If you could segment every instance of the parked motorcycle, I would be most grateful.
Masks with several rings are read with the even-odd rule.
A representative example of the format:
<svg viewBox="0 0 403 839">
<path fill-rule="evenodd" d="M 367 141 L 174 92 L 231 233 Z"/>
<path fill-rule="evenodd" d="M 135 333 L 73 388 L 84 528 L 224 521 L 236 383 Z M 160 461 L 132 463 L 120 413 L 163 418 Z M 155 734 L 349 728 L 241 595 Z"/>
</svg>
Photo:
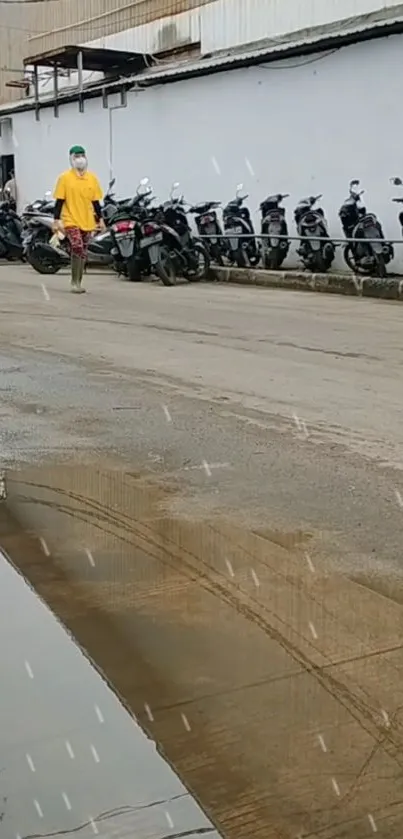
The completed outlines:
<svg viewBox="0 0 403 839">
<path fill-rule="evenodd" d="M 261 232 L 264 236 L 261 247 L 262 251 L 262 260 L 265 268 L 274 270 L 280 268 L 286 257 L 290 247 L 290 241 L 286 238 L 278 238 L 288 236 L 288 228 L 285 216 L 285 208 L 280 206 L 283 200 L 290 196 L 287 194 L 278 194 L 267 197 L 260 205 L 261 217 Z"/>
<path fill-rule="evenodd" d="M 351 272 L 375 276 L 382 278 L 386 277 L 386 266 L 394 256 L 393 246 L 385 240 L 381 224 L 377 217 L 374 213 L 368 213 L 361 200 L 364 190 L 358 190 L 359 180 L 352 180 L 349 185 L 349 196 L 340 208 L 339 215 L 346 238 L 359 240 L 352 243 L 347 243 L 344 249 L 344 259 Z M 367 239 L 373 241 L 358 241 Z"/>
<path fill-rule="evenodd" d="M 22 244 L 24 257 L 35 270 L 42 274 L 53 274 L 61 268 L 63 263 L 60 257 L 54 255 L 55 249 L 49 244 L 53 236 L 54 202 L 51 197 L 51 193 L 46 193 L 44 197 L 26 206 L 22 215 Z M 65 257 L 66 265 L 70 257 Z"/>
<path fill-rule="evenodd" d="M 399 177 L 395 177 L 390 179 L 392 184 L 395 186 L 403 186 L 403 180 Z M 401 211 L 398 216 L 398 220 L 400 224 L 402 233 L 403 235 L 403 211 Z M 398 203 L 403 204 L 403 197 L 396 197 L 391 199 L 394 203 Z"/>
<path fill-rule="evenodd" d="M 226 253 L 226 247 L 224 239 L 222 237 L 222 228 L 217 215 L 216 209 L 221 206 L 221 202 L 213 201 L 209 201 L 191 206 L 188 211 L 195 216 L 195 222 L 199 236 L 203 237 L 203 241 L 212 260 L 219 265 L 225 264 L 223 258 Z"/>
<path fill-rule="evenodd" d="M 304 267 L 313 272 L 326 272 L 330 267 L 335 257 L 335 246 L 329 237 L 327 223 L 323 209 L 315 206 L 322 195 L 306 197 L 299 202 L 294 212 L 294 216 L 298 234 L 300 238 L 300 245 L 297 253 L 301 256 Z"/>
<path fill-rule="evenodd" d="M 132 281 L 142 280 L 138 266 L 136 229 L 139 223 L 139 219 L 145 211 L 151 200 L 150 196 L 152 191 L 148 184 L 148 179 L 144 178 L 140 183 L 133 198 L 116 201 L 109 190 L 104 200 L 103 209 L 103 215 L 105 222 L 110 225 L 105 232 L 98 234 L 92 238 L 88 251 L 89 262 L 110 261 L 115 271 L 121 276 L 125 276 Z"/>
<path fill-rule="evenodd" d="M 23 259 L 22 228 L 22 222 L 16 211 L 15 202 L 11 200 L 5 200 L 0 203 L 0 257 L 10 261 L 14 259 Z"/>
<path fill-rule="evenodd" d="M 207 249 L 203 243 L 195 238 L 188 221 L 183 196 L 174 197 L 180 183 L 175 182 L 172 186 L 169 200 L 163 204 L 162 211 L 166 225 L 178 235 L 178 241 L 173 244 L 173 251 L 177 272 L 190 282 L 208 278 L 210 266 L 210 257 Z"/>
<path fill-rule="evenodd" d="M 256 242 L 255 233 L 249 209 L 243 206 L 243 202 L 248 198 L 248 195 L 241 195 L 243 184 L 238 184 L 235 198 L 230 201 L 223 210 L 224 231 L 228 237 L 228 254 L 231 262 L 235 262 L 240 267 L 256 266 L 260 259 L 260 250 Z"/>
</svg>

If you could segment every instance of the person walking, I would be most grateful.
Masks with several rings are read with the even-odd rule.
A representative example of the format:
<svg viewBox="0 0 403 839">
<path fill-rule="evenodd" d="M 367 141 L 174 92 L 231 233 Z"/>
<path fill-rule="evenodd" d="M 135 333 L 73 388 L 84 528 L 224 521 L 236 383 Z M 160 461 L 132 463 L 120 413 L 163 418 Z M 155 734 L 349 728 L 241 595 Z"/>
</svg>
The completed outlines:
<svg viewBox="0 0 403 839">
<path fill-rule="evenodd" d="M 82 280 L 87 254 L 88 245 L 91 235 L 95 229 L 105 229 L 100 203 L 103 196 L 102 190 L 96 175 L 88 171 L 87 155 L 84 146 L 75 145 L 70 148 L 69 154 L 70 160 L 70 169 L 61 174 L 57 182 L 54 193 L 55 203 L 53 233 L 64 233 L 69 241 L 71 253 L 71 292 L 76 293 L 83 293 Z"/>
<path fill-rule="evenodd" d="M 5 184 L 3 192 L 6 197 L 9 196 L 16 206 L 17 200 L 17 190 L 15 176 L 13 170 L 10 174 L 10 177 Z"/>
</svg>

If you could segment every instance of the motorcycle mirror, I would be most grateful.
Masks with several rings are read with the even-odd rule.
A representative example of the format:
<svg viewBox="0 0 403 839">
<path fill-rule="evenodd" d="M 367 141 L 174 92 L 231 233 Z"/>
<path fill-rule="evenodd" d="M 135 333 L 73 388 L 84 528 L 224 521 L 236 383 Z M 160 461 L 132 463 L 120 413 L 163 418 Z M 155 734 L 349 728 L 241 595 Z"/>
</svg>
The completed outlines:
<svg viewBox="0 0 403 839">
<path fill-rule="evenodd" d="M 149 178 L 147 177 L 140 179 L 140 186 L 147 186 L 149 183 Z"/>
<path fill-rule="evenodd" d="M 398 186 L 402 186 L 403 184 L 403 182 L 401 178 L 399 177 L 392 177 L 394 178 L 390 178 L 390 181 L 393 185 Z"/>
<path fill-rule="evenodd" d="M 52 198 L 52 194 L 50 190 L 49 190 L 45 192 L 44 197 L 44 198 L 48 200 Z"/>
<path fill-rule="evenodd" d="M 178 189 L 180 185 L 179 182 L 174 182 L 171 187 L 170 194 L 170 198 L 172 199 L 176 190 Z"/>
<path fill-rule="evenodd" d="M 114 179 L 111 179 L 108 186 L 108 190 L 111 190 L 115 184 L 116 182 L 116 178 L 112 178 Z"/>
<path fill-rule="evenodd" d="M 239 183 L 236 188 L 236 194 L 238 197 L 239 193 L 243 190 L 243 183 Z"/>
</svg>

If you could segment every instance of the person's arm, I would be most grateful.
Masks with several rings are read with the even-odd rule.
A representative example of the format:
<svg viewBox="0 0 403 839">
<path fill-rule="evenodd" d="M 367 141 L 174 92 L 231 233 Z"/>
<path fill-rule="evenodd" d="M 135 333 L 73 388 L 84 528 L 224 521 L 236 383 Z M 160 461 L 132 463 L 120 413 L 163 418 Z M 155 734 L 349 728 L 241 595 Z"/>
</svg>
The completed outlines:
<svg viewBox="0 0 403 839">
<path fill-rule="evenodd" d="M 103 191 L 101 187 L 97 177 L 93 174 L 93 193 L 92 198 L 93 202 L 98 202 L 98 203 L 102 200 L 103 196 Z"/>
<path fill-rule="evenodd" d="M 92 202 L 93 206 L 95 219 L 98 224 L 101 221 L 102 217 L 102 212 L 99 200 L 95 200 Z"/>
<path fill-rule="evenodd" d="M 61 214 L 64 202 L 66 198 L 65 180 L 63 175 L 61 175 L 58 180 L 54 192 L 54 197 L 56 200 L 54 210 L 54 222 L 57 229 L 61 228 L 61 221 L 60 223 Z"/>
<path fill-rule="evenodd" d="M 104 222 L 102 214 L 102 210 L 100 204 L 103 197 L 103 192 L 97 177 L 93 174 L 93 196 L 92 201 L 94 212 L 95 219 L 99 227 L 102 228 L 104 227 Z"/>
<path fill-rule="evenodd" d="M 60 220 L 62 209 L 63 208 L 64 200 L 62 199 L 56 199 L 54 210 L 54 220 L 56 221 Z"/>
</svg>

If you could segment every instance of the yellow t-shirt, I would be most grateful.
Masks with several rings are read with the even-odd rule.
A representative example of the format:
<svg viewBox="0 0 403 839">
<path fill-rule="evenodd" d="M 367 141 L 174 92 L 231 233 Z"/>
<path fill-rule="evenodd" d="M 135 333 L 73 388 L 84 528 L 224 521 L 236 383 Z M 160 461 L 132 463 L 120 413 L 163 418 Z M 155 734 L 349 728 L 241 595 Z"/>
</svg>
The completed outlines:
<svg viewBox="0 0 403 839">
<path fill-rule="evenodd" d="M 92 201 L 101 201 L 103 194 L 98 179 L 92 172 L 86 172 L 80 175 L 75 169 L 70 169 L 62 174 L 58 179 L 54 193 L 54 199 L 64 201 L 61 216 L 61 220 L 66 228 L 76 227 L 84 231 L 91 231 L 95 229 L 96 225 Z"/>
</svg>

